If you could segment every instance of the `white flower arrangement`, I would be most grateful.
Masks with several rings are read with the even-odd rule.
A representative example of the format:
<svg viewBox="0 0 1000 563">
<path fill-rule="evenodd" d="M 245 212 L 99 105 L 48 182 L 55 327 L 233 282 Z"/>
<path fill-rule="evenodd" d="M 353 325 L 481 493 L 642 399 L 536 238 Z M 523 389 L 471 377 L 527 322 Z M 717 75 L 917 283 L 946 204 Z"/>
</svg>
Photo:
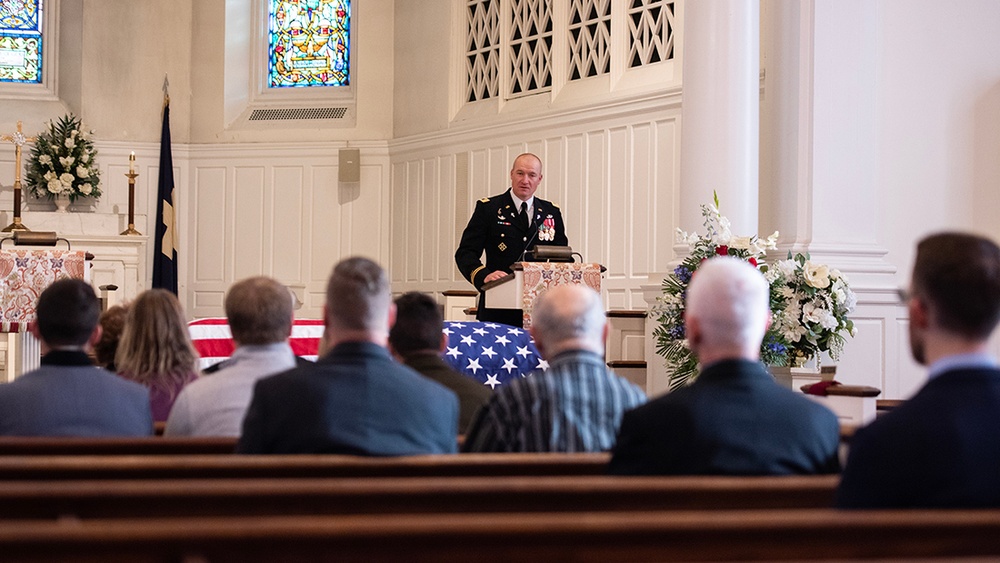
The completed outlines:
<svg viewBox="0 0 1000 563">
<path fill-rule="evenodd" d="M 856 308 L 857 299 L 846 278 L 842 273 L 825 265 L 811 261 L 808 255 L 797 254 L 793 257 L 789 254 L 788 259 L 777 262 L 765 272 L 765 277 L 771 285 L 773 325 L 788 347 L 792 362 L 800 364 L 827 351 L 832 359 L 838 360 L 846 341 L 845 335 L 855 336 L 856 332 L 854 324 L 847 316 Z"/>
<path fill-rule="evenodd" d="M 770 306 L 772 322 L 763 339 L 760 355 L 762 361 L 771 366 L 801 365 L 821 352 L 828 352 L 833 360 L 838 359 L 846 341 L 845 335 L 855 336 L 854 322 L 846 316 L 854 311 L 857 300 L 845 276 L 837 270 L 810 260 L 808 255 L 798 255 L 769 264 L 765 262 L 767 251 L 776 249 L 779 232 L 766 236 L 733 236 L 728 219 L 720 213 L 717 195 L 713 205 L 701 205 L 705 234 L 690 233 L 677 229 L 677 242 L 687 244 L 690 252 L 662 282 L 662 292 L 651 312 L 659 322 L 654 332 L 657 353 L 665 358 L 670 374 L 670 390 L 685 385 L 697 376 L 698 367 L 697 360 L 687 344 L 685 324 L 686 294 L 693 275 L 704 260 L 719 255 L 735 257 L 744 260 L 762 272 L 770 287 Z"/>
<path fill-rule="evenodd" d="M 50 121 L 47 130 L 39 134 L 33 148 L 27 166 L 27 181 L 26 190 L 35 197 L 51 199 L 60 194 L 67 194 L 72 202 L 81 197 L 99 198 L 101 194 L 99 169 L 94 162 L 97 152 L 90 138 L 91 133 L 85 130 L 80 119 L 70 113 L 54 123 Z"/>
</svg>

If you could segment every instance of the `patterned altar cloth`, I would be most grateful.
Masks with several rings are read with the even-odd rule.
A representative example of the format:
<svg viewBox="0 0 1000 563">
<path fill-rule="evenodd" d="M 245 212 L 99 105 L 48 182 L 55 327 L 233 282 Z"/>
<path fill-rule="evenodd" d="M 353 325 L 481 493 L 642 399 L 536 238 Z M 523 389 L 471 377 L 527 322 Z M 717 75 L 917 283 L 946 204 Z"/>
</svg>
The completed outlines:
<svg viewBox="0 0 1000 563">
<path fill-rule="evenodd" d="M 86 252 L 65 250 L 0 250 L 0 332 L 27 332 L 29 323 L 35 319 L 35 308 L 40 293 L 54 281 L 64 278 L 86 279 L 85 260 Z"/>
<path fill-rule="evenodd" d="M 596 263 L 560 263 L 538 262 L 523 262 L 523 287 L 522 298 L 523 326 L 530 329 L 533 304 L 537 296 L 545 290 L 552 286 L 569 284 L 585 285 L 601 293 L 601 265 Z"/>
<path fill-rule="evenodd" d="M 444 359 L 458 371 L 484 384 L 494 388 L 512 379 L 523 377 L 535 369 L 547 369 L 548 365 L 542 358 L 526 330 L 498 323 L 445 321 L 443 331 L 449 337 Z M 189 330 L 193 344 L 201 357 L 200 368 L 205 368 L 228 358 L 235 348 L 226 318 L 206 318 L 189 322 Z M 295 319 L 289 342 L 295 355 L 314 361 L 324 329 L 322 320 Z"/>
</svg>

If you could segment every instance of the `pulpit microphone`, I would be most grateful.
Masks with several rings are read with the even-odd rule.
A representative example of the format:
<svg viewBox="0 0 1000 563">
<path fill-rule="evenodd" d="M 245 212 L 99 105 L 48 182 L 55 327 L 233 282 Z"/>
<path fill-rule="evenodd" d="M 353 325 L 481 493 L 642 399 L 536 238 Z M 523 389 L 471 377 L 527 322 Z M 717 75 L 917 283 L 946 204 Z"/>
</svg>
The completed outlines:
<svg viewBox="0 0 1000 563">
<path fill-rule="evenodd" d="M 535 223 L 534 217 L 529 225 L 529 229 L 533 228 L 533 232 L 531 237 L 526 241 L 524 249 L 521 255 L 518 260 L 518 262 L 523 262 L 526 255 L 529 247 L 536 237 L 538 233 L 538 227 Z"/>
</svg>

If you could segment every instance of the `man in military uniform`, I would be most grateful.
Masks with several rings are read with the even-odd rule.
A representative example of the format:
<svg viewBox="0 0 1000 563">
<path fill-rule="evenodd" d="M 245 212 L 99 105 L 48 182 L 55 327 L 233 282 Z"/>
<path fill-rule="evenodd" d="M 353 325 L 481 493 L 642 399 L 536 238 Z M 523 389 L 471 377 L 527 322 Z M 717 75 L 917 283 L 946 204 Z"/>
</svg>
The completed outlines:
<svg viewBox="0 0 1000 563">
<path fill-rule="evenodd" d="M 567 246 L 568 242 L 559 208 L 550 202 L 533 196 L 542 179 L 542 163 L 535 154 L 525 153 L 515 159 L 510 173 L 511 187 L 502 194 L 479 200 L 464 232 L 455 255 L 457 266 L 464 276 L 481 292 L 484 283 L 496 280 L 511 272 L 511 265 L 526 258 L 523 254 L 537 245 Z M 504 309 L 485 309 L 484 296 L 480 293 L 477 314 L 477 320 L 501 322 L 517 326 L 523 325 L 520 310 Z M 486 255 L 485 264 L 480 260 L 484 251 Z"/>
</svg>

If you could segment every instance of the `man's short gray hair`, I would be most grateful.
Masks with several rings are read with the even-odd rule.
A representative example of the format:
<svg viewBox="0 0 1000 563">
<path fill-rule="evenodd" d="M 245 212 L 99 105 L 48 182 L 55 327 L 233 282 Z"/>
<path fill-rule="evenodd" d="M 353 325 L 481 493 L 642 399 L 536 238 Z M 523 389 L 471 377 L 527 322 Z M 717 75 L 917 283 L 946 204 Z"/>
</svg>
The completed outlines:
<svg viewBox="0 0 1000 563">
<path fill-rule="evenodd" d="M 331 324 L 337 327 L 350 330 L 387 331 L 388 312 L 391 302 L 390 288 L 388 278 L 383 268 L 372 260 L 362 257 L 350 257 L 339 262 L 334 268 L 329 279 L 326 292 L 326 307 Z"/>
<path fill-rule="evenodd" d="M 603 349 L 603 332 L 606 321 L 606 317 L 600 295 L 589 287 L 578 285 L 563 285 L 554 287 L 541 294 L 536 300 L 533 310 L 532 328 L 542 344 L 549 349 L 558 348 L 559 343 L 574 340 L 583 340 L 597 349 Z"/>
<path fill-rule="evenodd" d="M 688 290 L 686 308 L 686 317 L 698 319 L 706 346 L 741 346 L 749 343 L 758 347 L 763 338 L 769 309 L 769 286 L 761 273 L 745 261 L 731 257 L 716 257 L 704 262 L 695 272 Z"/>
</svg>

